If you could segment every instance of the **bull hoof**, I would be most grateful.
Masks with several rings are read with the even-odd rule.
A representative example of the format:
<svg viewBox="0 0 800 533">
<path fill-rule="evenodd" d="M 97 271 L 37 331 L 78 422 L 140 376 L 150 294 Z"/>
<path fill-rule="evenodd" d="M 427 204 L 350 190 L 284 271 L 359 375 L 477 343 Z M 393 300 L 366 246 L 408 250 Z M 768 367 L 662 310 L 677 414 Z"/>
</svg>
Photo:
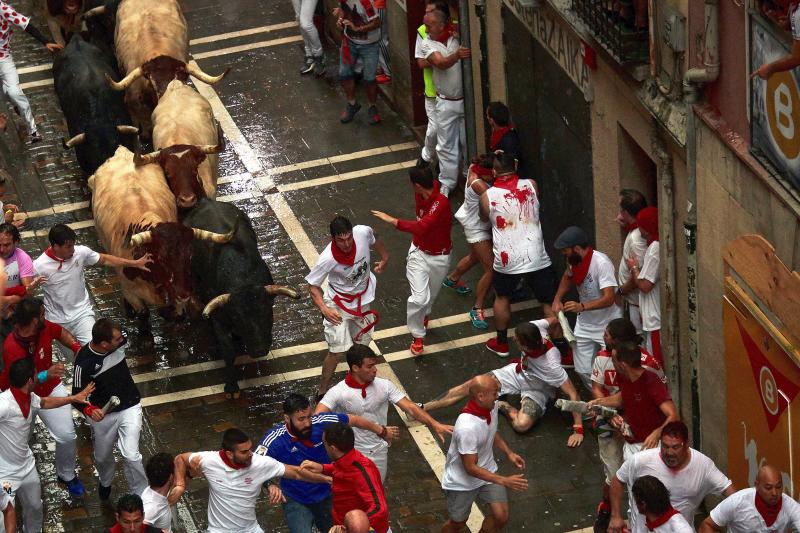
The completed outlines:
<svg viewBox="0 0 800 533">
<path fill-rule="evenodd" d="M 241 392 L 237 382 L 235 381 L 232 383 L 228 383 L 225 385 L 224 392 L 227 399 L 239 399 Z"/>
<path fill-rule="evenodd" d="M 239 399 L 241 395 L 241 391 L 235 391 L 237 392 L 227 393 L 225 395 L 226 399 L 231 400 L 237 400 Z"/>
</svg>

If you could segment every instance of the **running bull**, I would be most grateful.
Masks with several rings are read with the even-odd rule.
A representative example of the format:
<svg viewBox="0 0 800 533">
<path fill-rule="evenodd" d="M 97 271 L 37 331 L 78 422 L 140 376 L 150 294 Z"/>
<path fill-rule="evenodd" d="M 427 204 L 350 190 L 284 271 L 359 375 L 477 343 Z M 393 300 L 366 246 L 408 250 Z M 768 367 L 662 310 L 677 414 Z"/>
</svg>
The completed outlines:
<svg viewBox="0 0 800 533">
<path fill-rule="evenodd" d="M 203 198 L 188 213 L 182 221 L 184 225 L 198 227 L 215 232 L 225 232 L 234 229 L 235 235 L 226 245 L 214 246 L 207 242 L 195 241 L 192 262 L 192 270 L 196 291 L 200 299 L 206 303 L 202 316 L 210 319 L 217 344 L 226 364 L 226 381 L 224 390 L 228 397 L 239 397 L 239 387 L 237 382 L 238 372 L 235 366 L 236 354 L 246 353 L 252 356 L 264 355 L 269 351 L 272 342 L 273 310 L 274 298 L 279 295 L 297 299 L 299 294 L 294 289 L 274 284 L 270 271 L 258 250 L 256 234 L 248 217 L 236 206 Z"/>
</svg>

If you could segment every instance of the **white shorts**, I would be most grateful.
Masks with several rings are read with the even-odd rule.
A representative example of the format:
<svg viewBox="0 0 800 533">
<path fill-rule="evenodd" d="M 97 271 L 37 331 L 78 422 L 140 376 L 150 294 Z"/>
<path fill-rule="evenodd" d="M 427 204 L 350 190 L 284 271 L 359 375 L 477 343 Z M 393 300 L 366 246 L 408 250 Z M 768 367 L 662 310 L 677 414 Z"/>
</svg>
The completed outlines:
<svg viewBox="0 0 800 533">
<path fill-rule="evenodd" d="M 464 226 L 464 232 L 466 241 L 468 244 L 472 244 L 485 241 L 491 241 L 492 237 L 491 230 L 484 227 L 472 227 Z"/>
<path fill-rule="evenodd" d="M 337 309 L 342 317 L 342 322 L 338 325 L 334 325 L 326 319 L 323 321 L 325 338 L 331 353 L 345 353 L 354 343 L 354 338 L 363 328 L 371 323 L 376 318 L 373 316 L 368 316 L 364 318 L 358 318 L 343 311 L 336 306 L 332 301 L 325 299 L 325 304 L 332 308 Z M 357 344 L 369 345 L 372 340 L 372 335 L 374 328 L 362 335 Z M 363 305 L 361 311 L 368 311 L 370 307 L 369 305 Z"/>
<path fill-rule="evenodd" d="M 516 373 L 516 363 L 512 363 L 491 372 L 501 384 L 501 389 L 500 394 L 519 394 L 523 398 L 529 398 L 541 408 L 543 413 L 546 409 L 547 404 L 554 396 L 554 389 L 542 382 L 538 381 L 532 383 L 523 376 L 525 375 Z"/>
<path fill-rule="evenodd" d="M 623 462 L 623 448 L 625 444 L 625 440 L 618 432 L 614 431 L 608 437 L 598 437 L 598 449 L 600 458 L 603 463 L 606 483 L 610 485 L 612 479 Z"/>
</svg>

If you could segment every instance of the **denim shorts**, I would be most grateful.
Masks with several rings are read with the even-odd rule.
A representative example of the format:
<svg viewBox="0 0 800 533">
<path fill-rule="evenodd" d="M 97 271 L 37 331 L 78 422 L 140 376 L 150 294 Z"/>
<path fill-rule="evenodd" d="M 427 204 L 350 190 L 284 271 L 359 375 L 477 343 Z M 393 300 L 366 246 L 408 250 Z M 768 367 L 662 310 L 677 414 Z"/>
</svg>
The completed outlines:
<svg viewBox="0 0 800 533">
<path fill-rule="evenodd" d="M 340 58 L 339 77 L 341 81 L 355 79 L 355 67 L 360 62 L 363 66 L 363 81 L 367 83 L 374 83 L 375 79 L 378 61 L 380 46 L 379 42 L 367 44 L 359 44 L 349 41 L 350 54 L 352 59 L 352 64 L 347 63 L 344 59 L 342 49 L 340 49 Z"/>
</svg>

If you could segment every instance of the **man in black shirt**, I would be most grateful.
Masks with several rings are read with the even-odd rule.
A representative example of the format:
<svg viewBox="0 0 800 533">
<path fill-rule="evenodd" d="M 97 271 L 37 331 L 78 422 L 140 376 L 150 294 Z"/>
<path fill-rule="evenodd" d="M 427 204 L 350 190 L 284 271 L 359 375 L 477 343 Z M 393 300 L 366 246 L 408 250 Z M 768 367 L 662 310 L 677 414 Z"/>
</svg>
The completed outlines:
<svg viewBox="0 0 800 533">
<path fill-rule="evenodd" d="M 163 533 L 166 531 L 144 523 L 145 516 L 142 499 L 137 494 L 124 494 L 118 501 L 116 512 L 116 516 L 117 520 L 116 524 L 107 530 L 108 533 Z"/>
<path fill-rule="evenodd" d="M 99 474 L 99 498 L 106 501 L 110 496 L 115 467 L 113 449 L 115 441 L 124 460 L 124 471 L 130 490 L 139 496 L 148 485 L 139 450 L 139 439 L 142 423 L 142 410 L 139 393 L 130 374 L 125 358 L 125 351 L 123 347 L 127 340 L 119 326 L 111 320 L 103 318 L 97 321 L 92 328 L 92 340 L 77 353 L 74 367 L 73 390 L 81 390 L 87 383 L 94 382 L 96 388 L 89 398 L 90 404 L 86 406 L 75 406 L 87 417 L 93 432 L 95 465 Z M 113 396 L 119 397 L 119 405 L 103 413 L 102 409 Z"/>
<path fill-rule="evenodd" d="M 523 159 L 521 142 L 519 135 L 512 122 L 509 108 L 501 102 L 497 101 L 490 103 L 487 109 L 487 121 L 491 127 L 490 150 L 493 153 L 500 150 L 517 160 L 517 174 L 523 178 L 529 178 Z"/>
</svg>

